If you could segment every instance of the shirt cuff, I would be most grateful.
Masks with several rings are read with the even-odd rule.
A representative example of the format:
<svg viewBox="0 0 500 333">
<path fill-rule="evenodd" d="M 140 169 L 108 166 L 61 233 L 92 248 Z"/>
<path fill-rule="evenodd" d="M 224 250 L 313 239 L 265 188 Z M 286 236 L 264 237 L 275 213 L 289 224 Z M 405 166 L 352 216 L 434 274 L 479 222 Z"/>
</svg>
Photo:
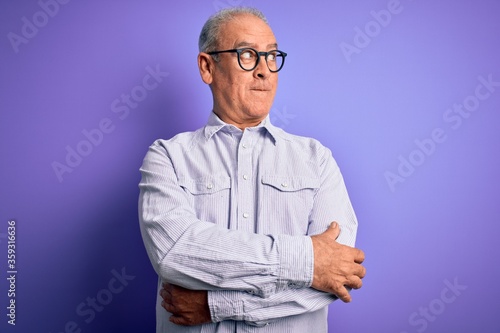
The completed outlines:
<svg viewBox="0 0 500 333">
<path fill-rule="evenodd" d="M 244 314 L 243 305 L 243 301 L 238 297 L 238 293 L 231 291 L 225 291 L 219 290 L 217 291 L 208 291 L 208 301 L 212 322 L 220 322 L 226 320 L 231 320 L 242 321 Z"/>
<path fill-rule="evenodd" d="M 305 236 L 301 237 L 285 235 L 279 235 L 277 238 L 278 250 L 280 261 L 280 267 L 278 285 L 278 290 L 307 288 L 312 285 L 314 265 L 314 255 L 311 237 Z"/>
</svg>

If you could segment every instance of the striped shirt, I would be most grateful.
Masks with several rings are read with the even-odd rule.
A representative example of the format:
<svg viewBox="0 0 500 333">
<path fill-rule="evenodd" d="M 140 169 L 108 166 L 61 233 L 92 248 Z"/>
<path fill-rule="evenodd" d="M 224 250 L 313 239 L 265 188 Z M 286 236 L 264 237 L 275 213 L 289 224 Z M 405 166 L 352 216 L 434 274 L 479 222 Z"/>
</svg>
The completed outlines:
<svg viewBox="0 0 500 333">
<path fill-rule="evenodd" d="M 168 140 L 157 140 L 150 147 L 144 159 L 141 169 L 139 216 L 142 235 L 148 255 L 159 277 L 158 293 L 164 281 L 194 290 L 208 290 L 208 299 L 213 323 L 196 326 L 179 326 L 168 322 L 170 314 L 161 307 L 161 297 L 157 296 L 157 332 L 215 333 L 252 332 L 266 333 L 305 332 L 327 332 L 328 305 L 337 297 L 311 288 L 313 274 L 313 250 L 310 236 L 324 232 L 332 221 L 337 221 L 341 229 L 338 243 L 354 246 L 357 223 L 340 171 L 329 150 L 316 140 L 289 134 L 271 124 L 268 116 L 259 126 L 247 128 L 243 131 L 232 125 L 223 122 L 212 112 L 207 125 L 197 131 L 181 133 Z"/>
</svg>

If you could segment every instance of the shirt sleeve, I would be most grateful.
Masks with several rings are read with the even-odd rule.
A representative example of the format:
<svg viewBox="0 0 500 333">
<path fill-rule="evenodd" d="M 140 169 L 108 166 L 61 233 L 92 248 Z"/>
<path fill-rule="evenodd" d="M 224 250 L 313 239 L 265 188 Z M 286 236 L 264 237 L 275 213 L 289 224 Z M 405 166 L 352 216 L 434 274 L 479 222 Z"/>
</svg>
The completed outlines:
<svg viewBox="0 0 500 333">
<path fill-rule="evenodd" d="M 263 326 L 283 318 L 302 314 L 306 312 L 312 312 L 327 306 L 332 302 L 338 298 L 334 295 L 308 288 L 290 289 L 274 294 L 267 298 L 264 298 L 244 292 L 232 291 L 208 291 L 208 298 L 212 319 L 215 323 L 226 320 L 244 321 L 248 324 L 254 326 Z"/>
<path fill-rule="evenodd" d="M 284 317 L 297 315 L 318 310 L 336 300 L 336 296 L 310 288 L 284 290 L 266 299 L 245 292 L 223 291 L 209 292 L 209 304 L 213 321 L 234 320 L 244 321 L 252 325 L 261 326 Z M 340 170 L 329 149 L 324 148 L 320 165 L 321 185 L 315 196 L 314 205 L 310 215 L 308 235 L 314 235 L 324 232 L 332 221 L 338 222 L 342 232 L 337 239 L 339 243 L 350 246 L 354 246 L 358 223 L 347 192 Z"/>
<path fill-rule="evenodd" d="M 341 171 L 332 155 L 331 151 L 324 146 L 320 166 L 321 184 L 314 198 L 314 204 L 309 219 L 308 235 L 314 235 L 324 232 L 334 220 L 339 224 L 341 231 L 336 241 L 341 244 L 354 247 L 357 233 L 358 221 L 351 203 Z"/>
<path fill-rule="evenodd" d="M 151 146 L 144 159 L 141 169 L 139 204 L 139 219 L 142 234 L 147 253 L 157 274 L 165 281 L 195 290 L 235 290 L 249 292 L 264 298 L 282 290 L 308 287 L 312 284 L 313 264 L 313 252 L 311 239 L 307 236 L 269 235 L 256 234 L 222 228 L 209 221 L 202 221 L 198 219 L 185 193 L 179 184 L 173 166 L 166 150 L 162 145 L 157 142 Z"/>
</svg>

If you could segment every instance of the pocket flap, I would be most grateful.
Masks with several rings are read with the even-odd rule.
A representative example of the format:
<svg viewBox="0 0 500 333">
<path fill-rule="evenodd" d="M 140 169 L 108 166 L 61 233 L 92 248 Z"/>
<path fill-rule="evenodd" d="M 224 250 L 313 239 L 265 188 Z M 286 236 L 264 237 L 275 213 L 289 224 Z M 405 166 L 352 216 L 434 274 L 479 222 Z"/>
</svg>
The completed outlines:
<svg viewBox="0 0 500 333">
<path fill-rule="evenodd" d="M 195 179 L 185 178 L 180 178 L 179 181 L 180 186 L 188 190 L 190 193 L 195 195 L 200 194 L 206 194 L 215 193 L 222 190 L 231 188 L 230 176 L 215 176 L 203 177 Z"/>
<path fill-rule="evenodd" d="M 294 176 L 293 177 L 287 176 L 271 176 L 267 175 L 262 177 L 262 184 L 269 185 L 281 191 L 285 192 L 289 192 L 296 191 L 304 189 L 315 189 L 319 188 L 320 184 L 319 178 L 300 177 Z"/>
</svg>

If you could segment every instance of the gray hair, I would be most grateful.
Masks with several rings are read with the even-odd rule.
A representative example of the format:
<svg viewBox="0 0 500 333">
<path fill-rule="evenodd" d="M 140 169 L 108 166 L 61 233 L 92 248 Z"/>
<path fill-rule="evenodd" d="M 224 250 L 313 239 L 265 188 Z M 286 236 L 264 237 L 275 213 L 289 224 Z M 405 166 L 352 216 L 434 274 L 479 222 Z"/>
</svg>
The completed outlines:
<svg viewBox="0 0 500 333">
<path fill-rule="evenodd" d="M 198 44 L 200 52 L 208 52 L 215 51 L 218 46 L 220 31 L 221 26 L 225 23 L 232 20 L 239 15 L 248 14 L 256 16 L 269 25 L 268 21 L 262 12 L 257 9 L 248 7 L 233 7 L 220 10 L 209 18 L 204 25 L 201 31 Z"/>
</svg>

